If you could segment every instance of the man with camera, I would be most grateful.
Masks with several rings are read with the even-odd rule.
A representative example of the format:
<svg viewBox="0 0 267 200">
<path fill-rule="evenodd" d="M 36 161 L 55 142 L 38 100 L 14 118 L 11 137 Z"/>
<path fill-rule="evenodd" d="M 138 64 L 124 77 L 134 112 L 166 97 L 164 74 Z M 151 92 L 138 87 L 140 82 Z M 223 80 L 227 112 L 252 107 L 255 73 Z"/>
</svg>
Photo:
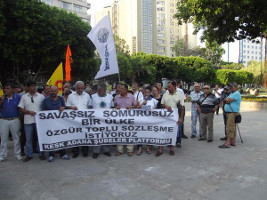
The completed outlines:
<svg viewBox="0 0 267 200">
<path fill-rule="evenodd" d="M 232 84 L 230 84 L 230 88 L 232 92 L 225 100 L 224 110 L 226 114 L 226 135 L 227 139 L 225 143 L 225 144 L 219 146 L 219 148 L 230 148 L 230 146 L 236 146 L 236 118 L 241 115 L 239 113 L 240 110 L 241 96 L 238 90 L 238 85 L 235 83 Z"/>
</svg>

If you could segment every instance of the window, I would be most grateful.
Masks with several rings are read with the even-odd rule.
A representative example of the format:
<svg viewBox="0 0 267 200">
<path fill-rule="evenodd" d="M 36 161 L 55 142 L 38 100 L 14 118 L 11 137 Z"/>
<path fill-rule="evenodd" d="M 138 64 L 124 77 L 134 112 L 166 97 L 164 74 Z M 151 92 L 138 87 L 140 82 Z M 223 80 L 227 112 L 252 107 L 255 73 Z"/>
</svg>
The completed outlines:
<svg viewBox="0 0 267 200">
<path fill-rule="evenodd" d="M 41 1 L 48 5 L 51 5 L 52 7 L 53 3 L 53 0 L 43 0 Z"/>
<path fill-rule="evenodd" d="M 244 45 L 244 48 L 246 48 L 246 45 Z"/>
<path fill-rule="evenodd" d="M 61 8 L 62 8 L 66 10 L 71 10 L 71 4 L 70 3 L 62 2 L 61 3 Z"/>
<path fill-rule="evenodd" d="M 249 59 L 249 56 L 246 57 Z"/>
<path fill-rule="evenodd" d="M 78 5 L 75 5 L 74 3 L 74 12 L 82 12 L 82 6 Z"/>
<path fill-rule="evenodd" d="M 157 43 L 160 44 L 164 44 L 165 42 L 165 40 L 157 40 Z"/>
<path fill-rule="evenodd" d="M 160 37 L 165 37 L 165 34 L 163 33 L 158 33 L 157 36 Z"/>
</svg>

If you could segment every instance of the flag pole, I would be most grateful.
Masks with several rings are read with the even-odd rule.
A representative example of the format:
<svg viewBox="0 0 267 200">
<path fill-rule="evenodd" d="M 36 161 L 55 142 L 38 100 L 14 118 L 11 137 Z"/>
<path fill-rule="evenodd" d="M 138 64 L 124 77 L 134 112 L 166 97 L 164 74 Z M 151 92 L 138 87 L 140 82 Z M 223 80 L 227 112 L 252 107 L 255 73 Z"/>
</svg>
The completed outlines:
<svg viewBox="0 0 267 200">
<path fill-rule="evenodd" d="M 121 81 L 120 78 L 120 73 L 118 73 L 119 85 Z"/>
</svg>

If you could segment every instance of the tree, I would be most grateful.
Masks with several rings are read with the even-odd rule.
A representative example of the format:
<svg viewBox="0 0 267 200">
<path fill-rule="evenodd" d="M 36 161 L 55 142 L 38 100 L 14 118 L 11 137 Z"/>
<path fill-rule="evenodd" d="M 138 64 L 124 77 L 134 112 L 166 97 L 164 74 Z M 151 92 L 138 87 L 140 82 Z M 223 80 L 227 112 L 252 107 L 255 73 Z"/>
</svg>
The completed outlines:
<svg viewBox="0 0 267 200">
<path fill-rule="evenodd" d="M 117 35 L 114 35 L 114 40 L 116 48 L 116 53 L 119 53 L 124 54 L 129 56 L 130 54 L 129 47 L 124 39 L 119 38 Z"/>
<path fill-rule="evenodd" d="M 218 43 L 214 42 L 210 42 L 206 41 L 205 45 L 207 46 L 205 48 L 201 47 L 197 47 L 193 49 L 187 49 L 186 45 L 184 45 L 184 40 L 182 39 L 178 39 L 175 44 L 173 48 L 173 49 L 177 56 L 195 56 L 204 58 L 208 60 L 217 68 L 218 68 L 222 60 L 221 59 L 224 52 L 224 49 Z"/>
<path fill-rule="evenodd" d="M 253 79 L 253 83 L 258 85 L 262 85 L 262 78 L 263 70 L 262 72 L 263 64 L 263 63 L 255 61 L 250 61 L 252 62 L 249 62 L 247 67 L 244 66 L 242 69 L 247 71 L 253 73 L 254 77 Z"/>
<path fill-rule="evenodd" d="M 244 68 L 246 67 L 242 64 L 238 63 L 230 63 L 232 64 L 220 65 L 220 69 L 226 69 L 239 70 L 243 68 Z"/>
<path fill-rule="evenodd" d="M 210 41 L 215 41 L 219 44 L 227 42 L 232 42 L 236 39 L 242 39 L 247 38 L 251 40 L 262 36 L 267 30 L 267 5 L 266 0 L 206 0 L 207 1 L 199 0 L 180 0 L 177 4 L 177 12 L 175 16 L 178 20 L 180 25 L 184 22 L 192 21 L 194 24 L 196 32 L 203 30 L 203 35 L 202 39 Z"/>
<path fill-rule="evenodd" d="M 0 17 L 3 16 L 5 21 L 4 26 L 4 34 L 0 34 L 0 61 L 4 64 L 5 68 L 1 70 L 2 79 L 7 77 L 12 78 L 19 82 L 24 81 L 28 78 L 36 79 L 42 74 L 48 79 L 60 62 L 64 63 L 67 44 L 70 45 L 74 62 L 72 64 L 72 76 L 78 79 L 87 78 L 95 75 L 96 68 L 93 58 L 94 46 L 86 36 L 91 28 L 87 23 L 82 21 L 77 15 L 46 5 L 36 0 L 10 0 L 3 3 L 0 7 Z M 34 72 L 34 75 L 28 72 Z M 2 5 L 4 9 L 1 9 Z"/>
</svg>

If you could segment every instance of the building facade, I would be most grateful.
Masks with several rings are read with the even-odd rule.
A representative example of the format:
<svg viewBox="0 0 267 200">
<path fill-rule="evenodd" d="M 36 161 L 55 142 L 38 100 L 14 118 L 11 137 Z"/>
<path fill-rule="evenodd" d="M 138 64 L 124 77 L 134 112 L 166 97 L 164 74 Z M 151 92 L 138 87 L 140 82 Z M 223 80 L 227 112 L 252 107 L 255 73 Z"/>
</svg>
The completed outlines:
<svg viewBox="0 0 267 200">
<path fill-rule="evenodd" d="M 258 43 L 256 43 L 246 39 L 241 40 L 230 43 L 226 43 L 222 45 L 225 50 L 225 52 L 222 58 L 225 61 L 229 62 L 242 63 L 246 66 L 247 66 L 250 61 L 254 61 L 263 62 L 265 58 L 265 39 L 257 38 Z"/>
<path fill-rule="evenodd" d="M 178 21 L 173 17 L 175 13 L 176 9 L 177 0 L 117 0 L 113 1 L 112 5 L 104 8 L 96 13 L 96 23 L 105 15 L 109 14 L 111 19 L 114 34 L 125 40 L 131 53 L 135 53 L 139 51 L 142 51 L 146 53 L 164 55 L 170 57 L 174 57 L 175 55 L 173 47 L 178 38 L 183 39 L 188 32 L 187 41 L 191 44 L 188 46 L 195 46 L 196 48 L 197 37 L 188 36 L 191 32 L 181 30 L 182 26 L 178 26 Z M 194 40 L 194 42 L 190 41 Z"/>
<path fill-rule="evenodd" d="M 90 9 L 90 4 L 86 2 L 88 1 L 86 0 L 42 0 L 40 1 L 48 5 L 57 7 L 58 8 L 63 9 L 69 12 L 75 13 L 76 14 L 84 21 L 89 23 L 91 19 L 90 17 L 91 16 L 87 14 L 87 10 Z"/>
</svg>

